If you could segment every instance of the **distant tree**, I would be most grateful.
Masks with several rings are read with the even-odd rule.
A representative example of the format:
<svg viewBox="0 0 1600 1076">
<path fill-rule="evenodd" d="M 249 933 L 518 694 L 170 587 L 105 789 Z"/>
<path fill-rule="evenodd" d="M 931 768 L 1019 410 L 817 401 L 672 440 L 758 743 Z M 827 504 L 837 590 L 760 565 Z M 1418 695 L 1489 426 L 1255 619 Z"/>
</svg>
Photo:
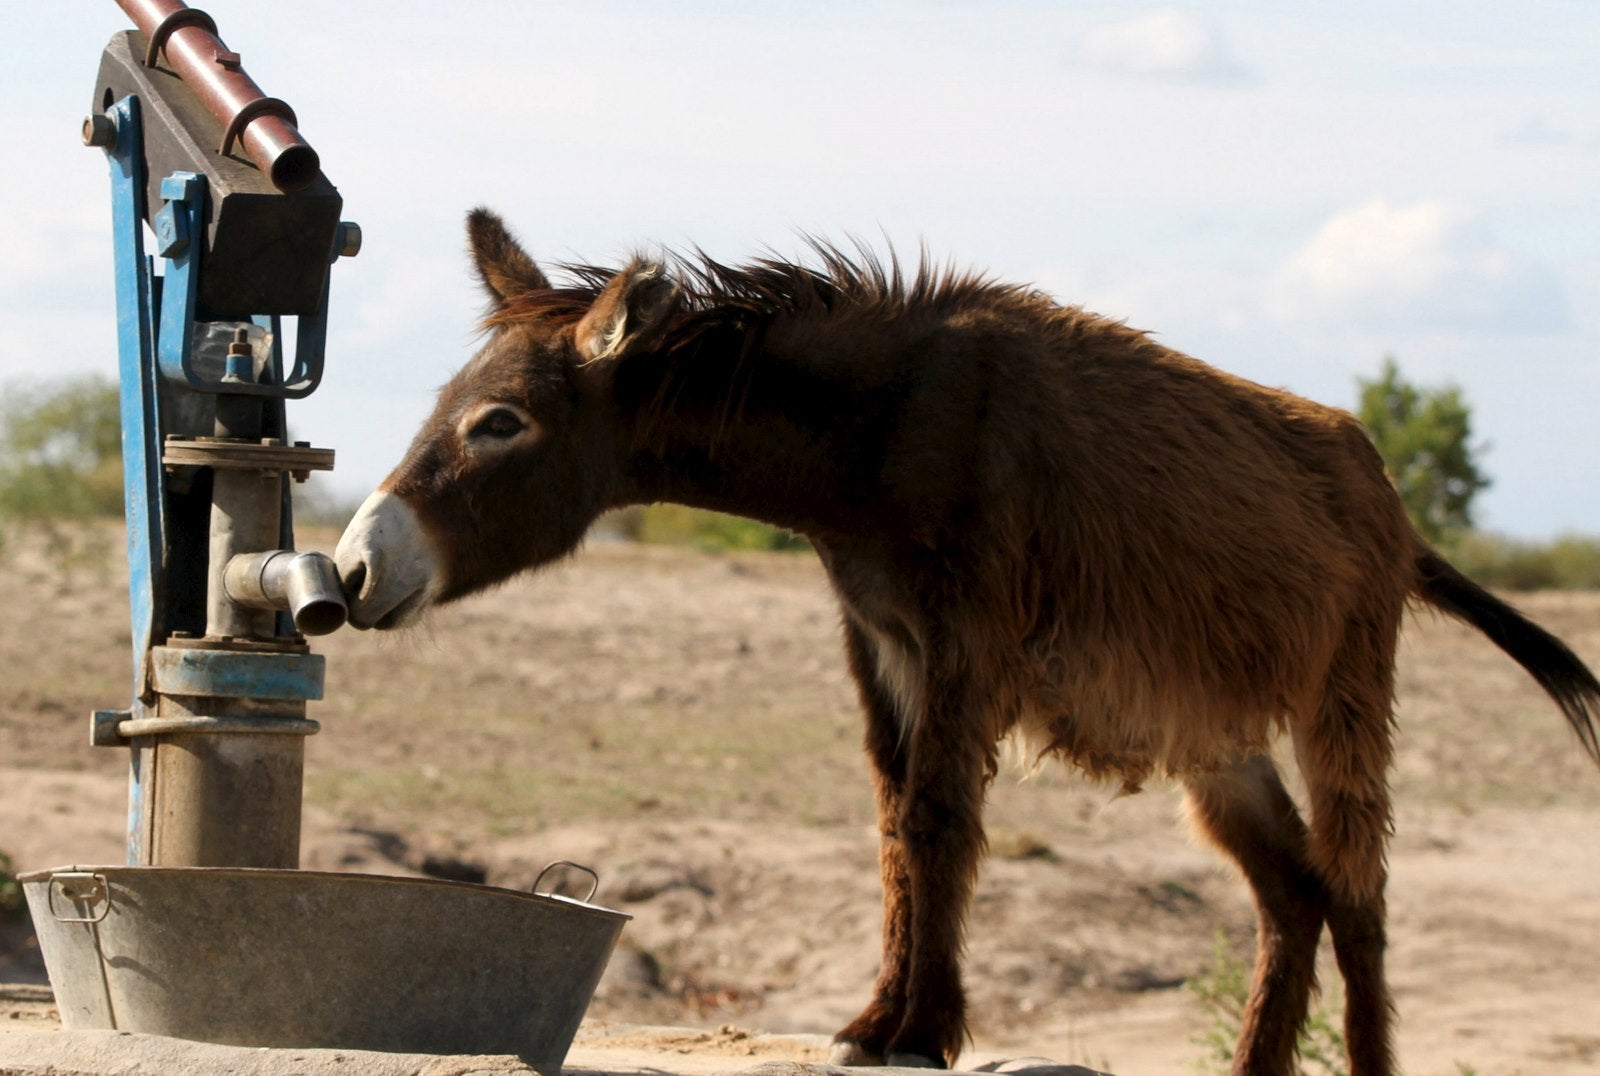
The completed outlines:
<svg viewBox="0 0 1600 1076">
<path fill-rule="evenodd" d="M 1419 388 L 1402 378 L 1395 358 L 1387 356 L 1377 380 L 1357 379 L 1360 392 L 1358 414 L 1385 462 L 1413 522 L 1430 542 L 1446 545 L 1473 527 L 1472 507 L 1475 496 L 1491 483 L 1477 463 L 1484 446 L 1472 443 L 1471 410 L 1455 384 L 1431 389 Z"/>
<path fill-rule="evenodd" d="M 29 519 L 54 519 L 120 515 L 122 511 L 121 446 L 118 383 L 100 375 L 87 375 L 58 381 L 8 384 L 0 398 L 0 515 Z"/>
</svg>

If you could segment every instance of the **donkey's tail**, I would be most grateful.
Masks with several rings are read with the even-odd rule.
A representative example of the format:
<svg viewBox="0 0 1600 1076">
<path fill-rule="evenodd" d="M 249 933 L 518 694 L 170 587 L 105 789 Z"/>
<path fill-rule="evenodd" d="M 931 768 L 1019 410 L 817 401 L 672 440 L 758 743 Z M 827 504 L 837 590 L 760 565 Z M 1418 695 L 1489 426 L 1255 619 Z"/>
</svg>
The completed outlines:
<svg viewBox="0 0 1600 1076">
<path fill-rule="evenodd" d="M 1595 716 L 1600 710 L 1600 681 L 1566 644 L 1475 583 L 1430 549 L 1418 554 L 1416 594 L 1430 604 L 1476 628 L 1525 669 L 1557 704 L 1587 753 L 1600 765 L 1600 739 L 1596 733 Z"/>
</svg>

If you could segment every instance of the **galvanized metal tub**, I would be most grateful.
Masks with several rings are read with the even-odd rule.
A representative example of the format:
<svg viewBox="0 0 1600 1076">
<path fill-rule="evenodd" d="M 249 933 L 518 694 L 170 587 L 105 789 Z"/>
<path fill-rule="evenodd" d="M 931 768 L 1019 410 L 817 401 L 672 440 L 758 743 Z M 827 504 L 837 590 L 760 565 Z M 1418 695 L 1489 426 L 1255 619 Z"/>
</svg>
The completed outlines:
<svg viewBox="0 0 1600 1076">
<path fill-rule="evenodd" d="M 326 1047 L 424 1053 L 512 1053 L 544 1073 L 558 1072 L 628 915 L 564 897 L 438 880 L 290 870 L 174 867 L 69 867 L 20 876 L 65 1028 L 119 1029 L 236 1045 L 279 1047 Z"/>
</svg>

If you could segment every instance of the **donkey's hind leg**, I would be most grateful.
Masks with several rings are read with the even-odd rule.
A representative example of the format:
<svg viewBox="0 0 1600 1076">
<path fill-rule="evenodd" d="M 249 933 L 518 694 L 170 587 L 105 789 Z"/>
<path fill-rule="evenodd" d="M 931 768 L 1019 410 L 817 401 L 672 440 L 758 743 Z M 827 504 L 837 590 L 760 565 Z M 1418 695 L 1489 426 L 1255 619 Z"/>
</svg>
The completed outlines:
<svg viewBox="0 0 1600 1076">
<path fill-rule="evenodd" d="M 1293 1072 L 1297 1039 L 1316 985 L 1315 958 L 1327 907 L 1327 891 L 1309 863 L 1307 830 L 1270 757 L 1256 755 L 1224 771 L 1186 778 L 1189 814 L 1199 834 L 1237 861 L 1253 891 L 1258 915 L 1258 946 L 1254 976 L 1232 1072 L 1276 1076 Z"/>
<path fill-rule="evenodd" d="M 1364 648 L 1347 641 L 1331 666 L 1327 696 L 1311 722 L 1294 727 L 1296 749 L 1306 785 L 1311 817 L 1310 860 L 1329 891 L 1328 923 L 1338 965 L 1346 987 L 1345 1034 L 1352 1076 L 1387 1076 L 1395 1069 L 1391 1040 L 1393 1012 L 1384 974 L 1386 847 L 1393 824 L 1387 778 L 1391 758 L 1392 636 L 1372 634 L 1379 645 Z"/>
</svg>

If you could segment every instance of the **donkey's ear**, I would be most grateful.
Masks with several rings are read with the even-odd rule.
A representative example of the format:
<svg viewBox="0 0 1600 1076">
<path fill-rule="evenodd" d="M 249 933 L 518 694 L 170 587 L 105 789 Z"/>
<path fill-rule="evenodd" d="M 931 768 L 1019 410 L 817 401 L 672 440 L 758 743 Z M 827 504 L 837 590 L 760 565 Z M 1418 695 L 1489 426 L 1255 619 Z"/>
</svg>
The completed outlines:
<svg viewBox="0 0 1600 1076">
<path fill-rule="evenodd" d="M 582 362 L 590 364 L 618 358 L 637 344 L 654 336 L 677 308 L 680 290 L 661 264 L 635 259 L 609 281 L 575 328 L 575 342 Z"/>
<path fill-rule="evenodd" d="M 469 214 L 467 224 L 469 244 L 478 274 L 497 309 L 516 296 L 549 288 L 549 282 L 532 259 L 517 243 L 498 216 L 485 208 L 478 207 Z"/>
</svg>

